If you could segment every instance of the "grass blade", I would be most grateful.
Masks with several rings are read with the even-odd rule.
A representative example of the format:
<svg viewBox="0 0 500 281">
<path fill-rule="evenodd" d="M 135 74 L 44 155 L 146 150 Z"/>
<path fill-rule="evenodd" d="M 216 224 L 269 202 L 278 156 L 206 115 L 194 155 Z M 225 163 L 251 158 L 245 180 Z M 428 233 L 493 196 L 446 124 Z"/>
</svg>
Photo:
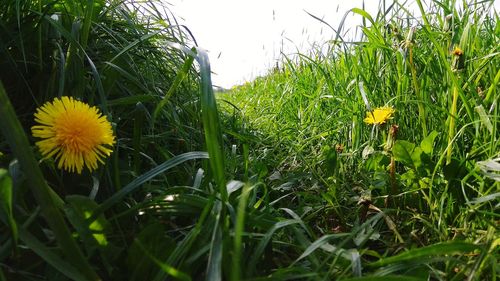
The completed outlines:
<svg viewBox="0 0 500 281">
<path fill-rule="evenodd" d="M 205 140 L 208 152 L 210 156 L 210 166 L 219 189 L 223 203 L 226 202 L 228 196 L 226 188 L 224 156 L 222 146 L 222 132 L 220 128 L 220 124 L 216 100 L 213 91 L 211 76 L 210 64 L 207 53 L 202 50 L 198 50 L 198 55 L 197 60 L 200 66 L 201 84 L 201 96 L 202 118 L 205 134 Z"/>
<path fill-rule="evenodd" d="M 215 218 L 215 223 L 210 244 L 210 250 L 208 259 L 207 270 L 207 274 L 206 281 L 218 281 L 222 280 L 222 265 L 223 243 L 223 237 L 222 232 L 221 217 L 224 213 L 220 201 L 216 203 L 213 211 L 216 211 Z"/>
<path fill-rule="evenodd" d="M 399 262 L 402 262 L 414 260 L 422 260 L 423 263 L 431 256 L 447 255 L 456 254 L 462 254 L 476 250 L 483 249 L 480 246 L 465 242 L 457 241 L 450 242 L 440 243 L 421 248 L 411 250 L 403 253 L 396 256 L 391 257 L 382 259 L 376 262 L 369 264 L 369 266 L 377 267 Z"/>
<path fill-rule="evenodd" d="M 311 244 L 295 261 L 296 262 L 297 262 L 306 257 L 315 251 L 319 248 L 325 247 L 329 247 L 330 252 L 336 251 L 337 247 L 333 246 L 327 242 L 333 238 L 347 237 L 352 235 L 349 233 L 342 233 L 340 234 L 333 234 L 325 235 L 321 237 L 312 243 Z"/>
<path fill-rule="evenodd" d="M 245 215 L 249 195 L 252 188 L 245 184 L 242 191 L 239 201 L 238 206 L 238 210 L 235 229 L 234 239 L 232 264 L 231 271 L 231 280 L 237 281 L 241 279 L 241 259 L 242 237 L 244 229 Z"/>
<path fill-rule="evenodd" d="M 13 215 L 12 207 L 13 205 L 12 199 L 13 193 L 13 189 L 12 180 L 8 173 L 6 169 L 0 169 L 0 211 L 5 214 L 7 223 L 10 228 L 11 235 L 14 242 L 14 247 L 17 247 L 18 234 L 17 225 Z"/>
</svg>

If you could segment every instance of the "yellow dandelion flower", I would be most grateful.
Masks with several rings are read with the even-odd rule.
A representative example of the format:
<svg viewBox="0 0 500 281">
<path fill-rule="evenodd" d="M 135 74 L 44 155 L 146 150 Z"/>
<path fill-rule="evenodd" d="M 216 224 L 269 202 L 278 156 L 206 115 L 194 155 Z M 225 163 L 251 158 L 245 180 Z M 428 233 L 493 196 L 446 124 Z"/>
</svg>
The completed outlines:
<svg viewBox="0 0 500 281">
<path fill-rule="evenodd" d="M 378 125 L 383 124 L 387 122 L 387 120 L 391 119 L 393 114 L 395 113 L 395 109 L 391 107 L 382 107 L 374 109 L 372 112 L 367 112 L 366 117 L 363 121 L 368 124 Z"/>
<path fill-rule="evenodd" d="M 463 51 L 464 50 L 460 49 L 457 45 L 453 51 L 452 50 L 452 55 L 457 56 L 461 56 L 463 55 Z"/>
<path fill-rule="evenodd" d="M 71 97 L 65 97 L 59 98 L 55 98 L 53 102 L 48 102 L 38 108 L 35 114 L 35 120 L 38 124 L 31 128 L 33 136 L 43 139 L 35 143 L 45 158 L 55 156 L 58 168 L 73 172 L 81 173 L 84 166 L 90 171 L 97 169 L 98 162 L 104 163 L 102 159 L 110 155 L 112 151 L 111 147 L 115 141 L 110 123 L 99 111 L 96 107 L 92 107 Z"/>
</svg>

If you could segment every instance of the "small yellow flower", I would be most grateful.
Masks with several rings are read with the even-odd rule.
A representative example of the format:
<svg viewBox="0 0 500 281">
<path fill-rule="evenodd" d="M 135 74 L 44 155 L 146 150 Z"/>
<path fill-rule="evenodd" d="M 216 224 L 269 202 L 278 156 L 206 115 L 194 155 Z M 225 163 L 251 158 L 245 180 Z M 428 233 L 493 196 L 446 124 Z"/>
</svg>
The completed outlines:
<svg viewBox="0 0 500 281">
<path fill-rule="evenodd" d="M 461 56 L 463 55 L 463 51 L 464 50 L 460 49 L 457 45 L 453 51 L 452 50 L 452 55 L 457 56 Z"/>
<path fill-rule="evenodd" d="M 366 117 L 363 121 L 368 124 L 378 125 L 383 124 L 387 122 L 387 120 L 391 119 L 393 114 L 395 113 L 395 109 L 391 107 L 381 107 L 373 110 L 373 112 L 367 112 Z"/>
<path fill-rule="evenodd" d="M 115 142 L 110 122 L 100 113 L 96 107 L 92 107 L 71 97 L 65 97 L 59 98 L 55 98 L 53 102 L 48 102 L 38 108 L 35 114 L 35 120 L 38 124 L 31 128 L 34 137 L 43 138 L 36 144 L 44 157 L 48 158 L 55 155 L 55 160 L 58 161 L 58 168 L 73 172 L 81 173 L 84 166 L 90 171 L 97 169 L 98 162 L 103 163 L 102 158 L 109 156 L 112 151 L 111 147 Z"/>
</svg>

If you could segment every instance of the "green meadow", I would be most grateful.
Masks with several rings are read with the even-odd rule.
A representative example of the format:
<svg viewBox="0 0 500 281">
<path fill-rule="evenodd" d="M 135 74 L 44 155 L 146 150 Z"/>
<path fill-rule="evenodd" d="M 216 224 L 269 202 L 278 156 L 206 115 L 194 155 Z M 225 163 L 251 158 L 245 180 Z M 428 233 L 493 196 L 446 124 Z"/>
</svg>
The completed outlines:
<svg viewBox="0 0 500 281">
<path fill-rule="evenodd" d="M 498 104 L 500 97 L 500 22 L 493 0 L 463 2 L 462 8 L 453 0 L 415 0 L 420 12 L 414 15 L 407 11 L 407 2 L 380 3 L 381 9 L 374 15 L 354 6 L 336 26 L 320 23 L 339 32 L 323 49 L 283 56 L 277 66 L 266 75 L 223 92 L 213 93 L 209 56 L 197 44 L 195 34 L 177 20 L 168 5 L 155 0 L 1 0 L 0 5 L 0 280 L 372 280 L 500 280 L 500 124 Z M 342 37 L 346 17 L 363 19 L 357 40 Z"/>
</svg>

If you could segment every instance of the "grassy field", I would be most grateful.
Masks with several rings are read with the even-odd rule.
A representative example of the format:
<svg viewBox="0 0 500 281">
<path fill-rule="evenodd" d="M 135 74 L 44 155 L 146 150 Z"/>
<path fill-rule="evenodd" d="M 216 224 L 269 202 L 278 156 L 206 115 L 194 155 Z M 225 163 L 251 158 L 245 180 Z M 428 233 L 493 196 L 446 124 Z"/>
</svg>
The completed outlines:
<svg viewBox="0 0 500 281">
<path fill-rule="evenodd" d="M 500 142 L 498 110 L 500 70 L 500 23 L 492 1 L 477 1 L 457 10 L 454 1 L 417 2 L 421 15 L 408 14 L 403 3 L 390 5 L 373 16 L 356 7 L 346 15 L 363 18 L 362 37 L 354 43 L 333 38 L 327 51 L 284 56 L 279 66 L 264 77 L 215 95 L 212 89 L 209 60 L 186 27 L 179 25 L 167 6 L 155 1 L 88 0 L 84 1 L 3 0 L 0 6 L 0 280 L 457 280 L 496 280 L 500 276 L 499 255 Z"/>
</svg>

